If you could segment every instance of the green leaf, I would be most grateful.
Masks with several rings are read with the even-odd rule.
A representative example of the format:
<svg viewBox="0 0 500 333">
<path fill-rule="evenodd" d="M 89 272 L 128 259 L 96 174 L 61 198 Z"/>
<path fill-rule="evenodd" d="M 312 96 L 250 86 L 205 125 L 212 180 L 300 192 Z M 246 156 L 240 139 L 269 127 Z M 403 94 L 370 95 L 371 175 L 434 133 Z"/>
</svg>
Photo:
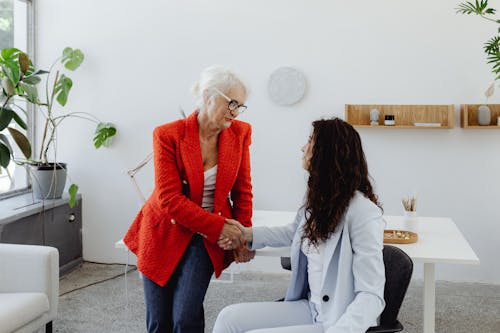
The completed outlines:
<svg viewBox="0 0 500 333">
<path fill-rule="evenodd" d="M 0 133 L 0 141 L 2 141 L 4 145 L 6 145 L 11 153 L 12 155 L 12 148 L 7 137 L 3 134 Z"/>
<path fill-rule="evenodd" d="M 474 14 L 479 15 L 490 14 L 492 10 L 494 14 L 495 10 L 496 9 L 488 8 L 487 9 L 488 4 L 488 0 L 481 0 L 481 3 L 477 0 L 475 2 L 475 3 L 470 2 L 466 2 L 459 4 L 458 8 L 456 8 L 456 12 L 462 14 Z"/>
<path fill-rule="evenodd" d="M 7 77 L 11 80 L 14 86 L 16 86 L 19 81 L 20 77 L 20 71 L 19 64 L 15 62 L 11 61 L 6 61 L 1 64 L 3 71 Z"/>
<path fill-rule="evenodd" d="M 9 77 L 8 78 L 7 76 L 3 78 L 1 82 L 2 87 L 7 96 L 11 96 L 15 94 L 16 90 L 15 91 L 15 87 Z"/>
<path fill-rule="evenodd" d="M 22 80 L 22 82 L 27 83 L 25 84 L 35 85 L 41 82 L 41 78 L 39 76 L 32 74 L 33 75 L 25 76 Z"/>
<path fill-rule="evenodd" d="M 5 65 L 11 68 L 12 74 L 11 80 L 17 84 L 19 80 L 21 71 L 25 75 L 31 75 L 34 71 L 34 67 L 28 55 L 16 48 L 6 48 L 1 51 L 0 56 L 0 64 Z"/>
<path fill-rule="evenodd" d="M 68 77 L 63 74 L 62 74 L 58 81 L 57 81 L 56 85 L 54 89 L 56 95 L 56 99 L 62 107 L 63 106 L 67 103 L 68 94 L 72 86 L 72 80 Z"/>
<path fill-rule="evenodd" d="M 0 108 L 0 131 L 1 131 L 7 127 L 10 123 L 13 117 L 13 113 L 15 113 L 11 110 L 6 108 Z"/>
<path fill-rule="evenodd" d="M 61 60 L 62 64 L 63 63 L 66 68 L 73 71 L 77 69 L 83 61 L 84 59 L 84 54 L 78 49 L 73 49 L 69 47 L 68 47 L 63 50 L 63 56 Z"/>
<path fill-rule="evenodd" d="M 19 82 L 19 85 L 26 93 L 28 101 L 34 104 L 40 103 L 39 102 L 37 88 L 36 86 L 24 83 L 25 82 Z"/>
<path fill-rule="evenodd" d="M 11 159 L 11 155 L 10 151 L 8 147 L 2 143 L 0 143 L 0 166 L 6 169 L 9 164 Z"/>
<path fill-rule="evenodd" d="M 16 59 L 18 54 L 21 52 L 19 49 L 15 48 L 3 48 L 0 54 L 0 62 L 7 60 L 12 60 Z"/>
<path fill-rule="evenodd" d="M 498 53 L 492 54 L 487 57 L 488 63 L 492 63 L 495 62 L 500 61 L 500 52 L 496 52 Z"/>
<path fill-rule="evenodd" d="M 12 113 L 12 117 L 19 126 L 25 130 L 27 130 L 27 125 L 21 117 L 14 111 Z"/>
<path fill-rule="evenodd" d="M 8 129 L 12 137 L 16 143 L 27 160 L 29 160 L 31 157 L 32 150 L 29 141 L 24 134 L 14 128 L 8 127 Z"/>
<path fill-rule="evenodd" d="M 489 54 L 493 54 L 499 52 L 500 50 L 499 46 L 500 42 L 500 36 L 494 36 L 485 43 L 483 48 L 485 53 Z"/>
<path fill-rule="evenodd" d="M 101 147 L 101 146 L 108 147 L 112 144 L 113 138 L 116 135 L 117 131 L 115 126 L 111 123 L 104 123 L 100 122 L 96 128 L 95 135 L 93 139 L 95 148 L 97 149 Z"/>
<path fill-rule="evenodd" d="M 76 202 L 76 198 L 78 190 L 78 186 L 75 184 L 71 184 L 71 185 L 68 190 L 68 192 L 70 196 L 69 202 L 68 203 L 71 208 L 72 208 L 75 206 Z"/>
<path fill-rule="evenodd" d="M 48 71 L 42 70 L 38 70 L 31 75 L 39 75 L 51 73 Z"/>
</svg>

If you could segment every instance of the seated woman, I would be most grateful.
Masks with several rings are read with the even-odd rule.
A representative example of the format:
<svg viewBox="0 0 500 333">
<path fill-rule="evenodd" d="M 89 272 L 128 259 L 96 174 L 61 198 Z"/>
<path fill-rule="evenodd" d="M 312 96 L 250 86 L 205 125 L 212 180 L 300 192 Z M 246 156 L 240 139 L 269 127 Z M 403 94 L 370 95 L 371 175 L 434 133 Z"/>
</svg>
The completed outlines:
<svg viewBox="0 0 500 333">
<path fill-rule="evenodd" d="M 292 272 L 290 284 L 284 302 L 265 302 L 234 304 L 223 309 L 218 316 L 213 333 L 240 332 L 304 333 L 315 332 L 338 333 L 364 333 L 369 327 L 378 325 L 379 316 L 385 307 L 384 296 L 385 272 L 382 253 L 384 224 L 381 209 L 369 179 L 368 169 L 359 134 L 352 126 L 340 119 L 314 121 L 312 134 L 303 149 L 303 167 L 309 172 L 308 187 L 305 202 L 298 212 L 294 222 L 286 226 L 274 227 L 244 227 L 235 220 L 229 221 L 239 227 L 252 250 L 267 246 L 278 247 L 291 246 L 291 258 Z M 219 244 L 222 248 L 228 247 L 228 241 L 220 239 Z"/>
</svg>

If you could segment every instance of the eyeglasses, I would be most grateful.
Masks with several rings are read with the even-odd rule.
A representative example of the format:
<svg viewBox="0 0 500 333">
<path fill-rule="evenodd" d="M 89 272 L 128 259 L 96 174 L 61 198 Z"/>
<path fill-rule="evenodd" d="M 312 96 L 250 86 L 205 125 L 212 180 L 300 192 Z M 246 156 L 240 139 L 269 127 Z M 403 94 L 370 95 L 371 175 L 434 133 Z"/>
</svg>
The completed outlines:
<svg viewBox="0 0 500 333">
<path fill-rule="evenodd" d="M 243 104 L 239 104 L 237 100 L 231 99 L 226 95 L 216 88 L 214 88 L 214 90 L 228 101 L 228 109 L 233 117 L 234 117 L 233 112 L 236 110 L 238 110 L 239 114 L 240 114 L 246 111 L 247 107 L 247 106 Z"/>
</svg>

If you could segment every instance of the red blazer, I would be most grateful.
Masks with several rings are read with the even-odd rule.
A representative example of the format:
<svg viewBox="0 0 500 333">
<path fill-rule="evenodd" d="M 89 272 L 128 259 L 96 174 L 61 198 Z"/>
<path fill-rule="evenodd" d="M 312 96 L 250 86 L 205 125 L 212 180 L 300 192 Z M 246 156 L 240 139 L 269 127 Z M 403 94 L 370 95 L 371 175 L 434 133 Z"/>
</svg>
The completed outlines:
<svg viewBox="0 0 500 333">
<path fill-rule="evenodd" d="M 219 237 L 226 218 L 233 218 L 247 226 L 251 226 L 252 206 L 252 188 L 251 184 L 249 146 L 251 142 L 251 125 L 234 119 L 232 126 L 220 132 L 218 142 L 218 163 L 213 214 L 201 208 L 204 183 L 204 174 L 196 111 L 187 118 L 156 127 L 153 133 L 155 175 L 155 189 L 134 220 L 124 238 L 124 242 L 131 251 L 137 255 L 137 264 L 139 271 L 156 283 L 162 286 L 166 284 L 185 251 L 194 233 L 198 233 L 205 237 L 204 243 L 213 265 L 217 278 L 233 259 L 231 251 L 224 251 L 217 246 L 216 242 Z"/>
</svg>

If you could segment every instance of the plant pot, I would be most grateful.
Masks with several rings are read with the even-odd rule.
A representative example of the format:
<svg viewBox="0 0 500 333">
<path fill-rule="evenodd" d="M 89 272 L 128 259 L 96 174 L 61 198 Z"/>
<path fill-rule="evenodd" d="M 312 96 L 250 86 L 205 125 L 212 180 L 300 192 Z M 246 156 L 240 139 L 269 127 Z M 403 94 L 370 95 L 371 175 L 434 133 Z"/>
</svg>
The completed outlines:
<svg viewBox="0 0 500 333">
<path fill-rule="evenodd" d="M 35 198 L 44 200 L 61 198 L 66 182 L 66 163 L 48 163 L 41 165 L 29 165 L 29 172 L 32 182 L 33 193 Z"/>
</svg>

